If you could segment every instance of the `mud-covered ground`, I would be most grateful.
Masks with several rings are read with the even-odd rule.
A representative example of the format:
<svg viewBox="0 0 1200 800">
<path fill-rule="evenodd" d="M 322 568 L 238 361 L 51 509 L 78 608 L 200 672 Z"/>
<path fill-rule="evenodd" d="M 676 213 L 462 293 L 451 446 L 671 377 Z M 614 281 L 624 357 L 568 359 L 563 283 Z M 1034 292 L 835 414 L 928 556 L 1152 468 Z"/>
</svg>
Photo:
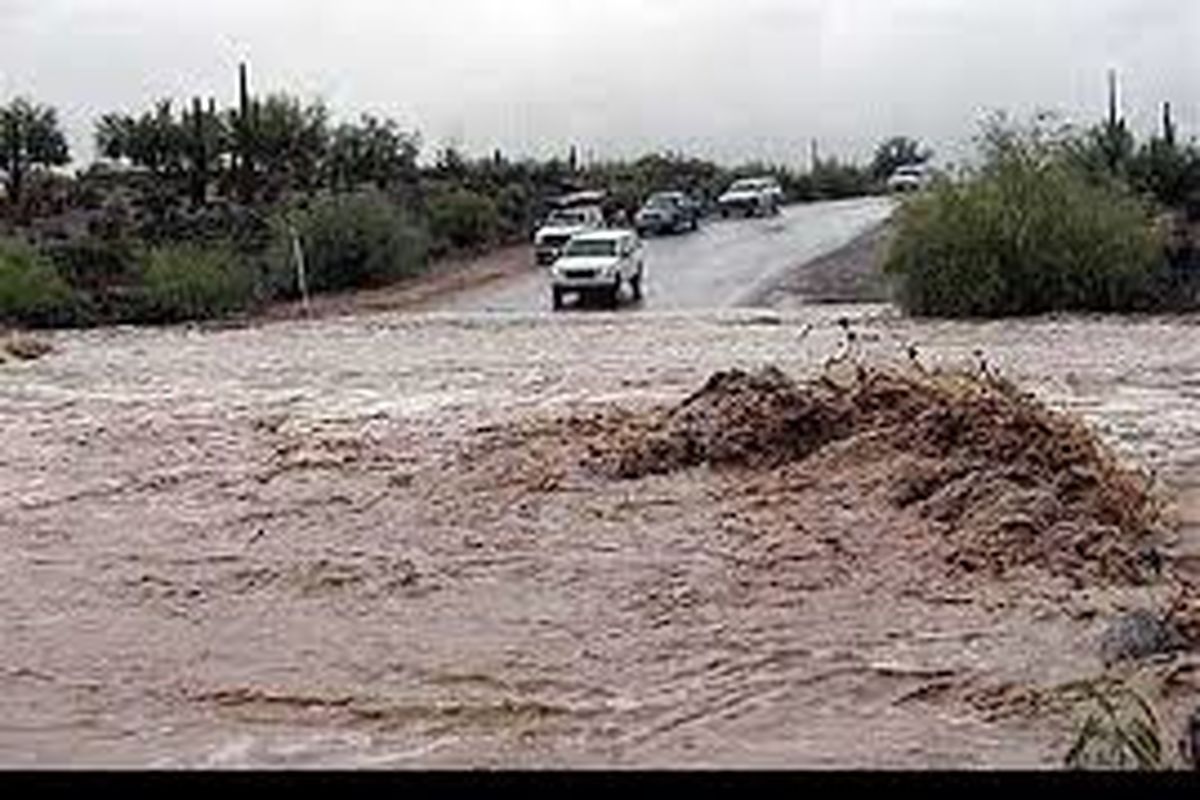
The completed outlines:
<svg viewBox="0 0 1200 800">
<path fill-rule="evenodd" d="M 1080 413 L 1127 462 L 1155 470 L 1185 523 L 1169 549 L 1175 570 L 1192 566 L 1200 464 L 1200 343 L 1194 319 L 1072 319 L 982 324 L 902 321 L 888 308 L 819 306 L 792 312 L 371 316 L 220 330 L 117 330 L 57 334 L 41 359 L 0 364 L 0 763 L 11 766 L 429 767 L 433 766 L 1056 767 L 1079 724 L 1064 685 L 1103 674 L 1098 637 L 1120 610 L 1167 603 L 1169 587 L 1133 585 L 1031 566 L 997 576 L 949 570 L 938 552 L 907 546 L 930 539 L 919 509 L 889 501 L 890 463 L 834 446 L 800 461 L 758 466 L 694 466 L 625 478 L 588 467 L 596 441 L 686 398 L 720 370 L 774 365 L 796 379 L 815 376 L 845 347 L 840 316 L 851 318 L 860 359 L 934 364 L 961 364 L 1005 375 L 1055 408 Z M 1195 667 L 1183 656 L 1154 663 L 1166 733 L 1176 731 L 1197 695 Z"/>
</svg>

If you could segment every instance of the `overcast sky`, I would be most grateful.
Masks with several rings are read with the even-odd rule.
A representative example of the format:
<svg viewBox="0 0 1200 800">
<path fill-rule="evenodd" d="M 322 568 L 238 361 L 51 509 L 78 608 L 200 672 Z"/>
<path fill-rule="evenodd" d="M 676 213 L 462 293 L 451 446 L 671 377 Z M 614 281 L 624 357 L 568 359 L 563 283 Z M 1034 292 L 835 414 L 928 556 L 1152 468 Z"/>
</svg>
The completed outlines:
<svg viewBox="0 0 1200 800">
<path fill-rule="evenodd" d="M 1161 100 L 1171 99 L 1184 134 L 1200 134 L 1200 0 L 191 0 L 0 0 L 0 101 L 21 93 L 58 107 L 80 158 L 90 157 L 93 120 L 107 110 L 143 110 L 154 98 L 214 96 L 222 103 L 235 102 L 238 59 L 250 61 L 255 91 L 283 90 L 324 99 L 340 117 L 367 111 L 385 114 L 421 132 L 427 151 L 451 143 L 477 154 L 499 147 L 512 154 L 562 153 L 571 141 L 596 158 L 671 149 L 728 161 L 761 158 L 803 165 L 814 137 L 825 154 L 865 158 L 879 139 L 898 132 L 921 138 L 951 157 L 964 152 L 984 110 L 1000 108 L 1021 114 L 1045 107 L 1087 121 L 1104 110 L 1106 69 L 1121 71 L 1127 115 L 1143 131 L 1155 125 Z"/>
</svg>

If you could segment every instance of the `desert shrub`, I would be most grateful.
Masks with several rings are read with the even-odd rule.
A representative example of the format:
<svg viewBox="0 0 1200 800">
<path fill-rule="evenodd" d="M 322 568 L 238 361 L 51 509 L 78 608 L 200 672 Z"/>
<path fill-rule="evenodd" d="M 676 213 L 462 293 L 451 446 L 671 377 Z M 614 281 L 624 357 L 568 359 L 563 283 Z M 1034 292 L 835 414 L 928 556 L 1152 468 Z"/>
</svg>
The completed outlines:
<svg viewBox="0 0 1200 800">
<path fill-rule="evenodd" d="M 503 233 L 507 237 L 524 236 L 531 224 L 532 212 L 531 192 L 523 185 L 519 183 L 512 183 L 507 185 L 499 192 L 496 203 L 496 207 L 499 214 Z"/>
<path fill-rule="evenodd" d="M 74 289 L 95 292 L 103 291 L 109 287 L 135 282 L 139 276 L 139 264 L 133 248 L 125 242 L 104 240 L 95 238 L 86 238 L 47 245 L 43 251 L 61 277 Z"/>
<path fill-rule="evenodd" d="M 76 301 L 75 324 L 86 325 L 116 321 L 137 320 L 137 288 L 142 278 L 141 261 L 135 246 L 126 240 L 105 240 L 94 236 L 46 245 L 42 251 L 74 293 Z"/>
<path fill-rule="evenodd" d="M 164 323 L 220 317 L 245 309 L 253 298 L 253 275 L 230 247 L 199 247 L 191 245 L 167 245 L 151 249 L 144 256 L 141 285 L 138 289 L 136 314 L 138 321 Z"/>
<path fill-rule="evenodd" d="M 330 197 L 318 201 L 308 209 L 293 216 L 304 250 L 309 291 L 317 292 L 383 285 L 390 281 L 419 274 L 425 267 L 428 248 L 428 235 L 409 213 L 376 191 L 360 194 Z M 290 275 L 290 246 L 284 236 L 272 269 L 278 274 Z M 294 291 L 295 281 L 290 279 L 287 285 Z"/>
<path fill-rule="evenodd" d="M 1161 242 L 1154 228 L 1150 209 L 1120 183 L 1093 181 L 1058 156 L 1054 147 L 1030 146 L 1018 138 L 990 151 L 987 165 L 956 182 L 940 181 L 931 190 L 909 200 L 900 211 L 885 264 L 885 271 L 898 278 L 899 300 L 908 312 L 923 315 L 959 317 L 1027 315 L 1059 310 L 1121 311 L 1149 308 L 1159 303 L 1165 266 Z"/>
<path fill-rule="evenodd" d="M 0 322 L 31 327 L 70 325 L 76 321 L 77 309 L 76 297 L 67 282 L 58 274 L 53 263 L 28 244 L 15 240 L 0 240 Z"/>
<path fill-rule="evenodd" d="M 442 250 L 449 249 L 465 250 L 483 247 L 493 243 L 501 229 L 501 219 L 495 202 L 489 197 L 467 189 L 460 188 L 445 192 L 438 193 L 429 199 L 427 206 L 430 232 L 437 247 Z"/>
</svg>

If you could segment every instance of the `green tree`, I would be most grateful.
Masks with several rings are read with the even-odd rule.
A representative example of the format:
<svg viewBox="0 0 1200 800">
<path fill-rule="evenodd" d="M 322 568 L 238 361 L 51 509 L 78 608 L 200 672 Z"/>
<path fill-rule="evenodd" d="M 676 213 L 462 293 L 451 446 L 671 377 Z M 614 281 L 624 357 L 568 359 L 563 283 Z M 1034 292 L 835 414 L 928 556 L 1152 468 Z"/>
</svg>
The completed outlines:
<svg viewBox="0 0 1200 800">
<path fill-rule="evenodd" d="M 917 314 L 954 317 L 1027 315 L 1062 310 L 1125 311 L 1164 303 L 1162 241 L 1152 224 L 1150 209 L 1119 180 L 1098 181 L 1080 170 L 1069 156 L 1075 145 L 1042 119 L 1027 127 L 1006 125 L 1001 117 L 989 121 L 980 140 L 984 164 L 956 181 L 942 181 L 901 207 L 884 269 L 899 279 L 899 300 L 906 310 Z"/>
<path fill-rule="evenodd" d="M 352 190 L 363 184 L 372 184 L 381 189 L 386 189 L 397 181 L 414 179 L 416 175 L 416 159 L 419 152 L 419 138 L 414 134 L 403 132 L 395 121 L 363 115 L 358 123 L 344 123 L 333 131 L 328 156 L 327 170 L 330 184 L 334 189 Z"/>
<path fill-rule="evenodd" d="M 66 139 L 59 126 L 56 112 L 52 107 L 36 104 L 24 98 L 17 98 L 8 105 L 0 108 L 0 164 L 6 172 L 6 190 L 15 208 L 21 206 L 26 178 L 34 170 L 68 164 L 69 150 Z"/>
<path fill-rule="evenodd" d="M 138 116 L 116 113 L 104 115 L 96 126 L 96 143 L 99 153 L 112 160 L 124 159 L 137 166 L 149 169 L 155 177 L 175 176 L 183 172 L 188 152 L 188 135 L 181 120 L 176 117 L 170 100 L 163 100 L 156 104 L 155 108 Z"/>
<path fill-rule="evenodd" d="M 883 142 L 877 147 L 871 166 L 871 173 L 875 180 L 883 181 L 889 177 L 899 168 L 903 166 L 927 163 L 933 156 L 933 152 L 924 147 L 916 140 L 902 136 L 896 136 Z"/>
<path fill-rule="evenodd" d="M 250 125 L 250 156 L 254 169 L 272 197 L 289 188 L 311 191 L 319 185 L 321 172 L 329 144 L 328 112 L 323 103 L 316 101 L 307 104 L 296 98 L 285 94 L 269 95 L 263 102 L 254 102 Z"/>
</svg>

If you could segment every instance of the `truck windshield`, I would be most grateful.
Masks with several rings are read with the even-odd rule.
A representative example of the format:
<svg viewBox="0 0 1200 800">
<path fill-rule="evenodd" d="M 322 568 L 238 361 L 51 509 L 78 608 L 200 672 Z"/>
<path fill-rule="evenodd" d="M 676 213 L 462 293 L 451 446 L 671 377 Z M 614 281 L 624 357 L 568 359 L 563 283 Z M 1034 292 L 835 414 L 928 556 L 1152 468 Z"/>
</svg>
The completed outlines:
<svg viewBox="0 0 1200 800">
<path fill-rule="evenodd" d="M 611 240 L 578 240 L 570 243 L 565 250 L 565 255 L 569 257 L 608 257 L 616 255 L 616 242 Z"/>
<path fill-rule="evenodd" d="M 557 211 L 549 215 L 547 222 L 553 225 L 581 225 L 586 223 L 585 215 L 579 212 Z"/>
<path fill-rule="evenodd" d="M 665 195 L 655 195 L 649 198 L 647 202 L 647 206 L 656 208 L 673 207 L 679 203 L 679 197 L 675 195 L 663 194 Z"/>
</svg>

